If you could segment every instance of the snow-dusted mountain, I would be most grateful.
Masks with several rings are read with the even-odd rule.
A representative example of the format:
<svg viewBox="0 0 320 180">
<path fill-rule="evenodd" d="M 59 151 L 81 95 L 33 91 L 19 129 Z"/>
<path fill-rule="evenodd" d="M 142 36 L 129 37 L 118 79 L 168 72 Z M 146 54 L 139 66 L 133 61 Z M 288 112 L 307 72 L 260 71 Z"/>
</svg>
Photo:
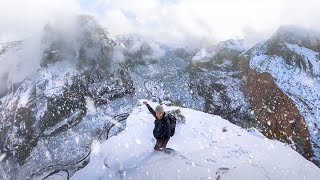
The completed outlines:
<svg viewBox="0 0 320 180">
<path fill-rule="evenodd" d="M 152 135 L 153 125 L 153 117 L 144 105 L 140 105 L 134 109 L 127 120 L 126 127 L 124 131 L 106 141 L 101 142 L 97 141 L 93 143 L 93 150 L 90 156 L 90 162 L 86 167 L 76 173 L 71 179 L 79 180 L 82 179 L 262 179 L 290 179 L 295 180 L 306 179 L 315 180 L 319 178 L 320 174 L 320 169 L 312 163 L 305 159 L 285 144 L 272 140 L 267 139 L 263 135 L 256 131 L 248 131 L 230 123 L 220 117 L 185 108 L 171 107 L 165 107 L 165 110 L 169 110 L 180 109 L 181 113 L 186 119 L 185 123 L 177 123 L 176 133 L 170 140 L 167 147 L 173 148 L 175 152 L 171 154 L 166 154 L 162 152 L 155 152 L 153 148 L 155 140 Z M 151 106 L 155 107 L 158 103 L 152 103 Z M 63 174 L 56 174 L 56 177 L 65 175 Z"/>
<path fill-rule="evenodd" d="M 146 98 L 164 104 L 193 109 L 220 116 L 236 125 L 249 129 L 255 127 L 269 138 L 284 142 L 308 159 L 316 163 L 319 159 L 319 92 L 319 36 L 314 32 L 290 26 L 281 28 L 268 40 L 261 42 L 253 47 L 247 47 L 244 40 L 228 40 L 212 46 L 195 49 L 185 48 L 173 48 L 156 41 L 147 40 L 134 34 L 114 38 L 90 16 L 82 15 L 62 21 L 52 22 L 44 27 L 42 34 L 22 41 L 0 44 L 0 179 L 34 179 L 59 172 L 66 175 L 71 175 L 86 165 L 94 157 L 91 145 L 93 141 L 109 138 L 125 129 L 127 117 L 136 106 L 137 100 Z M 232 168 L 226 169 L 222 169 L 220 173 L 231 172 Z M 177 156 L 173 157 L 181 163 L 186 161 Z M 255 72 L 253 76 L 247 76 L 249 71 Z M 234 159 L 240 156 L 230 156 Z M 284 152 L 290 151 L 286 147 Z M 211 121 L 206 118 L 204 122 Z"/>
<path fill-rule="evenodd" d="M 58 164 L 58 168 L 64 168 L 63 164 L 68 164 L 76 162 L 91 151 L 86 146 L 107 127 L 110 119 L 124 113 L 130 112 L 130 103 L 126 104 L 126 97 L 131 97 L 135 91 L 127 70 L 114 63 L 117 52 L 121 50 L 121 45 L 116 43 L 108 36 L 106 31 L 90 16 L 78 16 L 71 20 L 68 25 L 60 26 L 59 22 L 47 25 L 40 37 L 35 37 L 34 41 L 39 40 L 32 47 L 28 39 L 22 42 L 20 48 L 14 48 L 8 49 L 2 54 L 0 62 L 7 66 L 1 73 L 3 80 L 1 86 L 5 93 L 0 98 L 1 111 L 0 116 L 1 123 L 0 140 L 1 160 L 0 179 L 24 179 L 30 177 L 35 173 L 50 170 L 51 165 Z M 98 106 L 97 111 L 92 110 L 94 106 Z M 121 101 L 114 101 L 122 97 Z M 35 48 L 38 51 L 30 51 Z M 29 58 L 33 54 L 33 59 Z M 99 112 L 99 108 L 104 109 Z M 15 77 L 19 76 L 20 80 Z"/>
<path fill-rule="evenodd" d="M 314 32 L 294 26 L 283 26 L 268 40 L 258 44 L 247 52 L 250 60 L 250 68 L 254 69 L 260 72 L 269 72 L 274 80 L 281 90 L 287 94 L 297 107 L 304 119 L 310 133 L 312 145 L 316 156 L 320 158 L 319 144 L 320 146 L 320 136 L 319 131 L 320 123 L 319 119 L 320 115 L 320 66 L 320 33 Z M 291 121 L 295 121 L 295 119 L 291 119 Z"/>
<path fill-rule="evenodd" d="M 239 57 L 244 50 L 244 41 L 240 40 L 229 40 L 221 42 L 215 47 L 210 54 L 211 58 L 209 60 L 203 61 L 193 59 L 189 65 L 189 77 L 190 75 L 189 88 L 191 90 L 194 97 L 201 97 L 204 102 L 203 106 L 200 110 L 218 115 L 234 123 L 243 127 L 252 127 L 256 122 L 252 113 L 248 99 L 244 94 L 242 88 L 242 72 L 238 69 Z M 207 56 L 203 56 L 204 59 L 208 59 Z M 200 50 L 201 53 L 204 50 Z M 198 52 L 195 56 L 197 57 Z"/>
</svg>

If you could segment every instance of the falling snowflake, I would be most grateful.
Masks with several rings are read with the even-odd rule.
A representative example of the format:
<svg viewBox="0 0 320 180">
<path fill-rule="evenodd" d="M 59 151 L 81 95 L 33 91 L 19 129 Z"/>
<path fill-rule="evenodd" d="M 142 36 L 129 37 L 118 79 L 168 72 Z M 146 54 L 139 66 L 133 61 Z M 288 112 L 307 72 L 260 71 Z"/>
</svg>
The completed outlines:
<svg viewBox="0 0 320 180">
<path fill-rule="evenodd" d="M 6 154 L 4 153 L 0 155 L 0 162 L 5 158 Z"/>
<path fill-rule="evenodd" d="M 51 152 L 47 151 L 46 150 L 45 155 L 49 160 L 50 158 L 50 153 Z"/>
<path fill-rule="evenodd" d="M 86 107 L 89 114 L 96 114 L 96 110 L 95 105 L 93 99 L 87 96 L 85 97 Z"/>
<path fill-rule="evenodd" d="M 271 121 L 268 121 L 267 123 L 270 127 L 271 125 Z"/>
<path fill-rule="evenodd" d="M 295 122 L 295 120 L 290 120 L 289 123 L 291 124 Z"/>
<path fill-rule="evenodd" d="M 135 139 L 135 142 L 140 145 L 141 144 L 141 140 L 139 139 Z"/>
</svg>

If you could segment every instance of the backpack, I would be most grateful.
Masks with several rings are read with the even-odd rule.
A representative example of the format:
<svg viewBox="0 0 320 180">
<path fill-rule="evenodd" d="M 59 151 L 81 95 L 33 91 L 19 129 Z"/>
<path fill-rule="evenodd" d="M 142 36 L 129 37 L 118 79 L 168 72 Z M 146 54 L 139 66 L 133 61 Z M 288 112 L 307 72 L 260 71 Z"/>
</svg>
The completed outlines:
<svg viewBox="0 0 320 180">
<path fill-rule="evenodd" d="M 168 113 L 168 116 L 167 114 L 170 124 L 171 132 L 170 136 L 172 137 L 175 133 L 176 121 L 175 115 L 174 117 L 173 115 Z"/>
</svg>

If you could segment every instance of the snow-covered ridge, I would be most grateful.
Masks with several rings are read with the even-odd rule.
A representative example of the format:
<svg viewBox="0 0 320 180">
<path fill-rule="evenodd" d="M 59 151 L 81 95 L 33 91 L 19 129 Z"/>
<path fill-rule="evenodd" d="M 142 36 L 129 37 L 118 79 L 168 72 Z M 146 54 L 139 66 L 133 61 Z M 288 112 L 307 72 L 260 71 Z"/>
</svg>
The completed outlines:
<svg viewBox="0 0 320 180">
<path fill-rule="evenodd" d="M 319 52 L 316 52 L 310 49 L 303 47 L 301 47 L 295 44 L 292 44 L 286 43 L 286 46 L 292 51 L 300 55 L 304 58 L 307 63 L 306 64 L 307 68 L 306 66 L 307 73 L 309 73 L 314 76 L 320 76 L 320 67 Z"/>
<path fill-rule="evenodd" d="M 184 108 L 180 108 L 181 112 L 186 118 L 186 124 L 177 124 L 176 130 L 176 134 L 172 137 L 167 146 L 176 150 L 176 152 L 170 155 L 159 152 L 154 152 L 153 148 L 155 141 L 152 135 L 153 125 L 154 119 L 145 106 L 142 105 L 135 108 L 127 120 L 127 126 L 125 130 L 117 135 L 103 142 L 95 142 L 93 145 L 93 150 L 90 157 L 90 163 L 83 169 L 77 172 L 71 179 L 187 179 L 293 179 L 317 179 L 320 175 L 320 169 L 286 145 L 277 141 L 267 139 L 257 131 L 249 132 L 217 116 L 210 115 L 202 112 Z M 171 110 L 178 108 L 165 106 L 165 110 Z M 152 108 L 157 104 L 151 103 Z"/>
<path fill-rule="evenodd" d="M 244 40 L 242 39 L 237 40 L 231 39 L 229 40 L 220 42 L 217 46 L 217 51 L 218 51 L 225 48 L 236 50 L 242 52 L 248 49 L 247 45 L 246 45 Z"/>
</svg>

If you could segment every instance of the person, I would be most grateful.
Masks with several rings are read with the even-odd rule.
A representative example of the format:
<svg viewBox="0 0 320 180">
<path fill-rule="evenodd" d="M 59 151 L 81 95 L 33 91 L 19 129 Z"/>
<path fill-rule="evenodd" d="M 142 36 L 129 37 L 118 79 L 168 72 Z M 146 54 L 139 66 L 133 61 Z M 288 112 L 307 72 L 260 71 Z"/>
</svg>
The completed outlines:
<svg viewBox="0 0 320 180">
<path fill-rule="evenodd" d="M 156 143 L 154 147 L 154 150 L 159 151 L 161 151 L 165 149 L 168 142 L 171 136 L 171 129 L 169 117 L 165 115 L 164 109 L 162 105 L 160 105 L 156 106 L 155 110 L 149 105 L 147 101 L 143 101 L 144 105 L 146 105 L 151 114 L 156 118 L 154 122 L 155 126 L 153 130 L 153 134 L 156 140 Z"/>
</svg>

